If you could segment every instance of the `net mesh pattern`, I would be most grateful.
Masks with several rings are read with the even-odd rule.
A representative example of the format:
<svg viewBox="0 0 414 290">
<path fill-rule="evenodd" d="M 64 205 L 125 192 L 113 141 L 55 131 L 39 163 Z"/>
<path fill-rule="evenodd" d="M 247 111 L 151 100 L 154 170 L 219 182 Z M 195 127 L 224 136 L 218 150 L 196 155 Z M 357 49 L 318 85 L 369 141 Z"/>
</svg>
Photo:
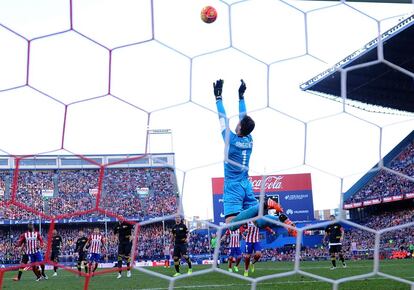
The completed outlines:
<svg viewBox="0 0 414 290">
<path fill-rule="evenodd" d="M 414 288 L 414 282 L 384 273 L 380 269 L 380 237 L 388 232 L 410 227 L 413 223 L 404 224 L 379 230 L 375 230 L 346 220 L 343 208 L 343 197 L 346 178 L 313 165 L 307 158 L 308 146 L 307 139 L 312 132 L 311 128 L 315 123 L 344 115 L 358 123 L 375 128 L 379 133 L 378 146 L 382 149 L 382 135 L 387 126 L 378 125 L 355 114 L 346 105 L 347 72 L 381 62 L 413 78 L 413 73 L 391 63 L 384 57 L 380 35 L 382 21 L 370 16 L 369 12 L 360 10 L 344 1 L 314 9 L 299 8 L 289 1 L 273 1 L 282 8 L 296 13 L 293 21 L 301 21 L 304 25 L 295 37 L 303 39 L 303 50 L 291 55 L 285 55 L 280 58 L 263 54 L 232 39 L 240 32 L 231 15 L 247 3 L 259 1 L 217 1 L 220 16 L 228 19 L 226 35 L 221 47 L 213 47 L 206 51 L 197 47 L 191 51 L 181 46 L 176 47 L 157 37 L 157 16 L 163 17 L 159 11 L 165 5 L 170 9 L 166 1 L 145 1 L 146 16 L 143 20 L 151 23 L 151 29 L 145 32 L 137 42 L 132 35 L 135 29 L 130 27 L 129 37 L 118 43 L 105 38 L 105 33 L 94 35 L 93 31 L 83 31 L 76 21 L 82 17 L 82 9 L 77 9 L 78 1 L 67 0 L 66 9 L 57 12 L 65 19 L 56 29 L 44 26 L 38 31 L 16 29 L 14 23 L 6 20 L 0 24 L 0 32 L 12 40 L 13 45 L 19 46 L 19 60 L 13 59 L 12 64 L 18 72 L 0 86 L 0 96 L 14 97 L 13 92 L 31 91 L 42 102 L 52 103 L 53 107 L 47 108 L 59 112 L 58 116 L 51 116 L 49 121 L 57 123 L 57 127 L 50 128 L 61 132 L 59 140 L 51 140 L 51 147 L 40 148 L 42 153 L 22 156 L 14 153 L 14 147 L 0 142 L 0 148 L 15 158 L 10 199 L 1 201 L 1 208 L 11 207 L 29 212 L 50 221 L 45 263 L 55 265 L 50 259 L 52 233 L 57 220 L 98 212 L 122 220 L 126 219 L 120 214 L 112 212 L 102 207 L 102 190 L 105 179 L 105 172 L 112 164 L 103 165 L 72 150 L 67 135 L 75 130 L 68 121 L 71 111 L 76 109 L 79 104 L 89 103 L 91 109 L 108 99 L 115 99 L 121 103 L 120 110 L 127 108 L 136 117 L 127 121 L 137 121 L 143 132 L 140 136 L 140 150 L 146 154 L 136 158 L 143 158 L 149 154 L 147 129 L 151 124 L 153 116 L 184 105 L 189 103 L 199 110 L 211 113 L 212 109 L 193 98 L 192 80 L 196 66 L 206 56 L 227 53 L 239 56 L 257 64 L 267 75 L 266 102 L 254 112 L 259 113 L 263 110 L 270 110 L 304 127 L 303 163 L 296 166 L 305 165 L 329 175 L 333 178 L 340 180 L 341 192 L 337 221 L 373 234 L 375 238 L 375 248 L 373 259 L 372 271 L 366 274 L 342 278 L 337 280 L 310 273 L 301 267 L 301 247 L 304 231 L 323 227 L 333 222 L 323 222 L 298 229 L 294 265 L 290 271 L 253 278 L 246 277 L 220 269 L 216 265 L 219 253 L 219 246 L 214 253 L 214 263 L 207 269 L 193 272 L 192 277 L 216 272 L 246 281 L 254 289 L 267 280 L 291 276 L 298 274 L 332 284 L 332 289 L 338 289 L 342 283 L 378 276 L 404 283 Z M 374 62 L 347 68 L 341 71 L 341 96 L 344 104 L 339 112 L 308 120 L 273 105 L 269 97 L 270 73 L 274 65 L 292 61 L 300 61 L 302 57 L 309 56 L 317 61 L 323 61 L 323 55 L 313 55 L 310 48 L 310 40 L 308 34 L 308 21 L 313 14 L 325 10 L 334 9 L 339 6 L 345 6 L 362 17 L 369 18 L 378 31 L 378 59 Z M 74 211 L 69 213 L 50 215 L 37 209 L 32 205 L 20 201 L 18 195 L 20 168 L 21 161 L 33 156 L 62 151 L 79 157 L 94 167 L 97 173 L 97 193 L 95 203 L 86 211 Z M 141 47 L 154 45 L 155 60 L 159 54 L 162 61 L 170 61 L 175 65 L 186 67 L 185 83 L 190 85 L 182 90 L 189 96 L 165 102 L 161 107 L 156 103 L 147 103 L 142 106 L 137 102 L 124 97 L 122 89 L 113 85 L 118 73 L 127 62 L 114 63 L 114 57 L 122 57 L 123 52 L 133 48 L 138 54 Z M 47 76 L 37 75 L 39 63 L 45 56 L 37 57 L 43 50 L 47 53 L 51 49 L 63 50 L 61 57 L 68 57 L 69 61 L 66 65 L 70 66 L 72 61 L 76 61 L 76 54 L 85 52 L 99 55 L 99 62 L 87 64 L 101 68 L 100 75 L 92 80 L 98 84 L 98 89 L 85 92 L 72 91 L 66 95 L 63 81 L 50 89 L 43 90 Z M 173 289 L 177 281 L 189 278 L 185 275 L 172 277 L 152 271 L 143 267 L 136 267 L 137 271 L 168 281 L 169 289 Z M 139 239 L 140 227 L 174 218 L 173 215 L 166 215 L 137 223 L 133 222 L 136 227 L 133 254 Z M 186 184 L 186 176 L 213 164 L 200 163 L 199 167 L 182 169 L 176 168 L 182 178 L 178 183 L 183 191 Z M 395 171 L 384 166 L 381 151 L 378 159 L 379 167 L 372 170 L 384 169 L 395 176 L 414 182 L 414 178 Z M 204 222 L 209 228 L 217 230 L 219 241 L 228 226 L 218 226 L 208 222 Z M 19 266 L 0 269 L 0 289 L 3 284 L 4 273 L 8 271 L 15 271 Z M 90 274 L 82 274 L 85 279 L 83 288 L 87 290 L 91 278 Z M 96 272 L 100 275 L 116 272 L 116 268 Z M 181 204 L 186 195 L 180 194 L 179 211 L 184 214 Z M 69 46 L 52 42 L 65 38 Z M 73 268 L 58 265 L 66 270 L 78 274 Z M 48 66 L 47 74 L 53 74 L 53 66 Z M 264 187 L 259 198 L 262 203 L 264 199 Z M 81 63 L 74 63 L 78 70 L 82 70 Z M 257 172 L 264 180 L 267 176 L 262 172 Z M 74 77 L 75 81 L 82 86 L 82 80 Z M 116 163 L 121 164 L 133 159 L 125 159 Z M 269 220 L 279 226 L 286 227 L 286 225 Z M 76 38 L 76 47 L 70 44 Z M 259 218 L 264 216 L 261 210 Z M 404 120 L 391 125 L 408 121 Z M 224 161 L 229 161 L 225 155 Z M 173 85 L 167 81 L 166 85 Z M 167 1 L 172 4 L 176 1 Z M 81 78 L 86 76 L 81 73 Z"/>
</svg>

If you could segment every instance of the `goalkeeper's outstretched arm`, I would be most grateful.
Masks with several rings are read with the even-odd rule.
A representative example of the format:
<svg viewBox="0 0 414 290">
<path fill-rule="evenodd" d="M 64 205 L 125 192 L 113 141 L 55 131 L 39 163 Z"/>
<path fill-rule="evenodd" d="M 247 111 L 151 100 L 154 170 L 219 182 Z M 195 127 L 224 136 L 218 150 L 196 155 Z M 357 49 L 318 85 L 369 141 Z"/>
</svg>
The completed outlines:
<svg viewBox="0 0 414 290">
<path fill-rule="evenodd" d="M 227 117 L 226 114 L 222 100 L 222 91 L 224 80 L 220 79 L 213 83 L 214 93 L 216 101 L 216 105 L 220 123 L 221 130 L 223 137 L 224 139 L 226 131 L 229 127 L 229 122 Z"/>
<path fill-rule="evenodd" d="M 242 78 L 241 80 L 241 84 L 238 91 L 239 97 L 239 118 L 241 121 L 246 114 L 246 107 L 244 99 L 244 94 L 247 88 L 245 83 Z"/>
</svg>

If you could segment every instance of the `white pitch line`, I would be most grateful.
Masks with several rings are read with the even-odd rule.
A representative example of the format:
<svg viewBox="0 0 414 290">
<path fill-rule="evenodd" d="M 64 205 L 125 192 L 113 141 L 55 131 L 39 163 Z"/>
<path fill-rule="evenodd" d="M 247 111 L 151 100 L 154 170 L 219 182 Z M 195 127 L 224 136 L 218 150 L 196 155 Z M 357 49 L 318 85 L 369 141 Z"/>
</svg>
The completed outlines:
<svg viewBox="0 0 414 290">
<path fill-rule="evenodd" d="M 182 289 L 203 288 L 217 288 L 225 286 L 231 286 L 229 287 L 238 286 L 249 286 L 252 284 L 248 283 L 240 284 L 232 283 L 234 284 L 215 284 L 197 285 L 179 286 L 175 286 L 174 289 Z M 324 281 L 314 280 L 302 280 L 300 281 L 292 281 L 264 282 L 260 282 L 259 285 L 274 285 L 293 284 L 314 283 L 328 283 Z M 356 280 L 351 280 L 350 282 L 356 281 L 369 280 L 390 280 L 390 279 L 383 277 L 369 277 L 371 278 L 367 278 Z M 130 289 L 133 290 L 164 290 L 168 289 L 168 287 L 166 288 L 144 288 Z M 414 276 L 410 277 L 404 277 L 407 278 L 414 278 Z"/>
</svg>

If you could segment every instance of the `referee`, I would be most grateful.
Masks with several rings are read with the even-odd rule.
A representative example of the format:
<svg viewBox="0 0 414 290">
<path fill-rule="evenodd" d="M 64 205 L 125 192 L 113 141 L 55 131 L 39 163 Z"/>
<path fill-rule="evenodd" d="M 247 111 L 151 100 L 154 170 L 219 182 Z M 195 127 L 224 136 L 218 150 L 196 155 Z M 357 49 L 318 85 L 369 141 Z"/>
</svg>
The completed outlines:
<svg viewBox="0 0 414 290">
<path fill-rule="evenodd" d="M 174 242 L 173 259 L 176 272 L 173 276 L 175 277 L 181 275 L 180 270 L 180 259 L 183 258 L 185 259 L 189 267 L 188 271 L 188 275 L 192 273 L 192 264 L 187 252 L 188 234 L 188 230 L 181 217 L 178 214 L 175 219 L 176 224 L 173 226 L 172 231 Z"/>
<path fill-rule="evenodd" d="M 133 225 L 124 221 L 120 221 L 118 225 L 114 229 L 114 234 L 118 234 L 118 243 L 119 241 L 118 250 L 118 262 L 117 264 L 119 271 L 117 278 L 119 280 L 122 276 L 122 262 L 124 258 L 126 260 L 127 270 L 127 278 L 131 277 L 130 265 L 131 261 L 131 256 L 132 242 L 133 236 L 132 238 Z"/>
<path fill-rule="evenodd" d="M 325 234 L 324 239 L 325 241 L 328 237 L 329 243 L 329 253 L 331 257 L 332 267 L 329 269 L 334 270 L 336 269 L 336 255 L 338 255 L 343 267 L 346 268 L 346 265 L 342 251 L 342 244 L 344 237 L 344 230 L 342 226 L 338 223 L 334 223 L 332 224 L 327 226 L 325 230 Z M 332 215 L 331 214 L 330 219 L 330 220 L 334 221 L 336 216 Z"/>
</svg>

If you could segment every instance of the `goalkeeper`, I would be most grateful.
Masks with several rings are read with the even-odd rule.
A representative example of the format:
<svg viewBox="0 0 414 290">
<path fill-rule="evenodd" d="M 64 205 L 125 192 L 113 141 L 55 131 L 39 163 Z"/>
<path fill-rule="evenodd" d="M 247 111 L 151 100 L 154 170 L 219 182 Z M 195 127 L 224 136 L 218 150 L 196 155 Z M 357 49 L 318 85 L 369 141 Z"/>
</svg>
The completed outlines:
<svg viewBox="0 0 414 290">
<path fill-rule="evenodd" d="M 223 80 L 219 79 L 213 85 L 216 102 L 222 134 L 224 141 L 228 142 L 227 157 L 224 163 L 224 191 L 223 198 L 225 221 L 227 223 L 242 221 L 257 216 L 259 212 L 259 204 L 254 195 L 251 184 L 248 178 L 248 171 L 250 156 L 252 152 L 253 140 L 250 134 L 255 127 L 255 123 L 251 117 L 246 114 L 246 108 L 244 98 L 244 94 L 246 90 L 246 83 L 242 80 L 238 91 L 239 97 L 239 120 L 234 133 L 229 129 L 229 122 L 223 105 L 222 98 Z M 264 210 L 273 209 L 279 214 L 278 218 L 281 222 L 294 227 L 294 225 L 283 212 L 283 210 L 279 204 L 270 198 L 265 198 L 264 206 Z M 259 228 L 263 228 L 272 224 L 260 218 L 256 223 Z M 296 236 L 296 230 L 288 228 L 289 235 Z M 240 226 L 232 226 L 229 230 L 235 230 Z M 266 217 L 274 219 L 277 217 L 268 215 Z"/>
</svg>

